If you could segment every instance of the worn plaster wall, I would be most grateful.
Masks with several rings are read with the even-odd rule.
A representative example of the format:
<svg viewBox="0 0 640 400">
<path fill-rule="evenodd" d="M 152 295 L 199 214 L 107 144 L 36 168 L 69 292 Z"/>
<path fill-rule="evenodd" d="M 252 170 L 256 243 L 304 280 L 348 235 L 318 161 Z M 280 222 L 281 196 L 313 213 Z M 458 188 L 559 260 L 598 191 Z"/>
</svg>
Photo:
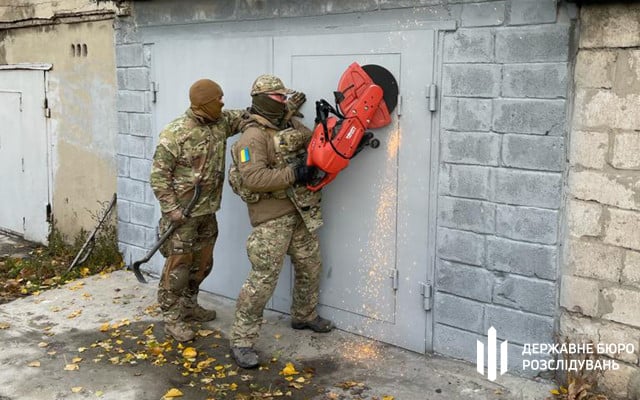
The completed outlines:
<svg viewBox="0 0 640 400">
<path fill-rule="evenodd" d="M 63 15 L 85 13 L 92 13 L 104 11 L 108 11 L 112 12 L 117 10 L 115 3 L 110 1 L 99 2 L 86 0 L 0 0 L 0 22 L 10 22 L 34 20 L 46 20 L 57 15 Z"/>
<path fill-rule="evenodd" d="M 640 4 L 626 4 L 586 6 L 582 9 L 579 49 L 575 69 L 575 107 L 570 138 L 570 166 L 568 182 L 567 216 L 567 245 L 562 279 L 561 298 L 562 313 L 561 328 L 563 334 L 575 340 L 591 340 L 597 343 L 626 343 L 635 345 L 635 352 L 607 353 L 622 366 L 618 371 L 606 370 L 601 383 L 606 389 L 620 398 L 640 398 L 640 370 L 638 366 L 640 351 L 640 81 Z"/>
<path fill-rule="evenodd" d="M 54 66 L 48 73 L 47 93 L 51 115 L 49 126 L 52 187 L 52 203 L 53 215 L 61 231 L 71 237 L 78 233 L 80 228 L 91 229 L 97 224 L 93 216 L 103 208 L 97 201 L 108 201 L 116 190 L 115 136 L 117 131 L 117 121 L 115 113 L 116 85 L 113 19 L 79 23 L 45 25 L 4 30 L 0 47 L 0 63 L 6 64 L 23 63 L 49 63 Z"/>
</svg>

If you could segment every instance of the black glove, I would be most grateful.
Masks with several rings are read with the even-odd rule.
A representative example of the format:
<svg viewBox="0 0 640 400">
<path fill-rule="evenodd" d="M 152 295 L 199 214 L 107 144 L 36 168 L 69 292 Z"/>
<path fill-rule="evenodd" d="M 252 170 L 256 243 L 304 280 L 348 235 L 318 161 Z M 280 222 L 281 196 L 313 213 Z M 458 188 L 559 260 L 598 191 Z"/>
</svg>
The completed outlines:
<svg viewBox="0 0 640 400">
<path fill-rule="evenodd" d="M 306 184 L 312 181 L 315 175 L 316 167 L 312 167 L 302 164 L 294 166 L 295 182 L 296 183 Z"/>
</svg>

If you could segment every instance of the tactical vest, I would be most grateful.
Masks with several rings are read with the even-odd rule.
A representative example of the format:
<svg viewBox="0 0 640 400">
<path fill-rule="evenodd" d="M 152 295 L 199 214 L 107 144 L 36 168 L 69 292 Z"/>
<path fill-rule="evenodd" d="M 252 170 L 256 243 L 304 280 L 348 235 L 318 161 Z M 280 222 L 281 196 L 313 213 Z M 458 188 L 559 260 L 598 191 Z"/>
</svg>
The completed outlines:
<svg viewBox="0 0 640 400">
<path fill-rule="evenodd" d="M 288 197 L 292 202 L 301 216 L 307 228 L 311 233 L 323 225 L 320 205 L 321 193 L 308 190 L 306 186 L 301 184 L 295 184 L 285 190 L 268 193 L 262 193 L 252 192 L 244 186 L 241 175 L 237 167 L 236 152 L 236 142 L 232 147 L 232 161 L 229 172 L 229 182 L 232 189 L 244 201 L 248 203 L 255 203 L 265 198 L 273 198 L 282 199 Z M 292 128 L 276 131 L 267 128 L 261 125 L 256 124 L 273 138 L 276 155 L 274 168 L 284 168 L 289 165 L 302 163 L 306 161 L 306 148 L 308 139 L 304 133 Z"/>
</svg>

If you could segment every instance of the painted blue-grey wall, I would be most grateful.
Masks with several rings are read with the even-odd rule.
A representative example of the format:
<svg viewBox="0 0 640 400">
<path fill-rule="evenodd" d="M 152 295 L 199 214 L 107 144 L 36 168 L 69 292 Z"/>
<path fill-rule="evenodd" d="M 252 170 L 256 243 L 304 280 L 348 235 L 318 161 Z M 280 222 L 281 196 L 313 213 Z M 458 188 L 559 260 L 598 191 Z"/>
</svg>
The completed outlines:
<svg viewBox="0 0 640 400">
<path fill-rule="evenodd" d="M 147 182 L 156 131 L 151 114 L 150 51 L 139 31 L 139 27 L 215 22 L 226 23 L 231 33 L 235 22 L 250 20 L 269 20 L 281 26 L 305 17 L 325 15 L 327 25 L 331 25 L 331 14 L 351 14 L 356 22 L 361 15 L 379 15 L 383 18 L 410 18 L 411 13 L 437 20 L 456 20 L 458 29 L 445 35 L 444 42 L 438 116 L 440 120 L 439 177 L 436 250 L 433 349 L 439 353 L 472 361 L 476 359 L 476 340 L 485 340 L 488 327 L 495 326 L 499 338 L 510 340 L 510 364 L 518 361 L 524 343 L 552 341 L 557 309 L 557 272 L 561 245 L 559 237 L 564 180 L 568 77 L 575 6 L 550 0 L 473 1 L 469 0 L 359 0 L 344 2 L 321 0 L 309 2 L 286 0 L 189 1 L 189 8 L 181 1 L 135 2 L 132 15 L 117 20 L 117 41 L 119 148 L 118 204 L 120 245 L 127 261 L 141 257 L 155 239 L 154 197 Z"/>
</svg>

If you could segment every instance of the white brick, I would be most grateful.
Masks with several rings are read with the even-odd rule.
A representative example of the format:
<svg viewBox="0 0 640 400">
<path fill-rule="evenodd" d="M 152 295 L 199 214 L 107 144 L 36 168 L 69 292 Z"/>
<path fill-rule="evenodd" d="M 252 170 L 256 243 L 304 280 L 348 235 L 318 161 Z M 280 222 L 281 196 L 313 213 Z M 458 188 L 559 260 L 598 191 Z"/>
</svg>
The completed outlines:
<svg viewBox="0 0 640 400">
<path fill-rule="evenodd" d="M 640 368 L 631 366 L 623 363 L 617 363 L 621 366 L 618 370 L 608 369 L 603 371 L 603 376 L 600 377 L 598 381 L 598 387 L 602 389 L 606 392 L 615 396 L 615 398 L 628 399 L 638 398 L 636 395 L 629 392 L 630 387 L 629 382 L 631 377 L 640 375 Z"/>
<path fill-rule="evenodd" d="M 609 137 L 608 133 L 575 130 L 571 133 L 570 148 L 570 156 L 569 161 L 571 165 L 576 166 L 576 165 L 595 169 L 603 169 L 606 164 L 606 158 L 608 149 Z"/>
<path fill-rule="evenodd" d="M 596 203 L 571 200 L 568 205 L 568 218 L 569 234 L 574 237 L 589 236 L 600 236 L 602 229 L 602 224 L 599 222 L 602 215 L 602 206 Z"/>
<path fill-rule="evenodd" d="M 598 310 L 598 303 L 599 285 L 598 281 L 574 276 L 564 275 L 561 282 L 560 305 L 570 311 L 574 312 L 578 312 L 588 316 L 597 316 Z"/>
<path fill-rule="evenodd" d="M 636 4 L 628 5 L 623 2 L 610 5 L 608 1 L 601 6 L 582 7 L 580 28 L 580 48 L 603 47 L 627 47 L 640 46 L 640 7 Z"/>
<path fill-rule="evenodd" d="M 585 200 L 593 200 L 605 204 L 627 209 L 640 210 L 640 176 L 634 177 L 610 174 L 594 171 L 583 170 L 585 171 L 571 171 L 569 175 L 569 186 L 571 194 L 578 199 Z"/>
<path fill-rule="evenodd" d="M 638 311 L 638 304 L 640 304 L 640 290 L 629 289 L 618 287 L 611 287 L 602 289 L 602 302 L 601 309 L 608 311 L 602 314 L 602 318 L 607 319 L 625 324 L 640 328 L 640 314 Z M 590 297 L 592 292 L 584 290 L 583 297 Z M 589 293 L 589 295 L 584 294 Z"/>
<path fill-rule="evenodd" d="M 608 344 L 633 344 L 635 352 L 629 353 L 625 351 L 618 353 L 608 352 L 606 354 L 613 358 L 632 363 L 638 363 L 638 353 L 640 350 L 640 329 L 636 329 L 610 322 L 602 324 L 599 329 L 599 333 L 600 337 L 598 342 Z"/>
<path fill-rule="evenodd" d="M 599 279 L 617 283 L 619 278 L 622 267 L 624 250 L 618 247 L 604 245 L 594 241 L 574 240 L 570 240 L 568 248 L 568 264 L 575 275 L 585 277 Z"/>
<path fill-rule="evenodd" d="M 589 50 L 582 50 L 578 53 L 575 70 L 575 81 L 576 87 L 583 88 L 591 87 L 592 88 L 611 88 L 613 85 L 613 80 L 615 69 L 616 53 L 611 51 L 603 50 L 587 51 Z"/>
<path fill-rule="evenodd" d="M 638 252 L 627 250 L 625 254 L 625 259 L 623 268 L 622 272 L 621 281 L 623 284 L 636 286 L 636 287 L 640 288 L 640 252 Z"/>
<path fill-rule="evenodd" d="M 616 168 L 621 169 L 625 169 L 640 170 L 640 132 L 634 133 L 624 133 L 615 135 L 612 154 L 612 160 L 611 164 Z M 640 112 L 640 105 L 636 111 L 636 112 Z"/>
<path fill-rule="evenodd" d="M 613 209 L 609 209 L 610 219 L 605 226 L 605 234 L 603 240 L 603 242 L 635 250 L 640 250 L 640 212 Z"/>
<path fill-rule="evenodd" d="M 636 112 L 640 103 L 640 94 L 635 94 L 619 95 L 609 90 L 603 89 L 579 89 L 576 91 L 573 123 L 576 128 L 581 129 L 614 129 L 633 130 L 640 126 L 640 113 Z"/>
</svg>

